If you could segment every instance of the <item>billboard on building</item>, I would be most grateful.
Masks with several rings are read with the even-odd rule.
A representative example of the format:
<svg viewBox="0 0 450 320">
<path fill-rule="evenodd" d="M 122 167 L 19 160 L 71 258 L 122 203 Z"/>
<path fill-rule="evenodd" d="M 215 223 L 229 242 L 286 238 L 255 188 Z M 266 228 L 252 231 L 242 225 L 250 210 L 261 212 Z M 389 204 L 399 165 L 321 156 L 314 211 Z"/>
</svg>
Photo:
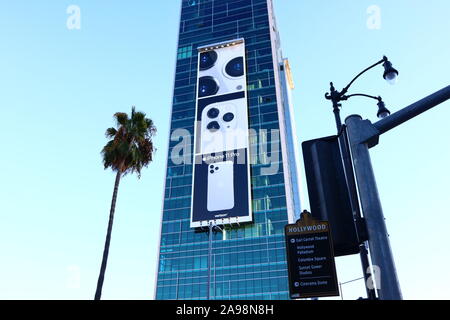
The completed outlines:
<svg viewBox="0 0 450 320">
<path fill-rule="evenodd" d="M 243 38 L 231 41 L 200 47 L 198 55 L 196 109 L 194 133 L 194 158 L 191 211 L 191 227 L 200 227 L 207 226 L 211 221 L 215 224 L 231 224 L 252 221 L 251 198 L 251 182 L 249 154 L 247 87 L 245 57 L 245 43 Z"/>
</svg>

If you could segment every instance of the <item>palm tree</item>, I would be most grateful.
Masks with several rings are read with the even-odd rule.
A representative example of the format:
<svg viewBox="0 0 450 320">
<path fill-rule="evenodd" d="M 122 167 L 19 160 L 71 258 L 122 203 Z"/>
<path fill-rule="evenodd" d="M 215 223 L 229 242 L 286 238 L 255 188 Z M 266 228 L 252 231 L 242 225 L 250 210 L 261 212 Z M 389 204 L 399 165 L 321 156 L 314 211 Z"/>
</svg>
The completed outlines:
<svg viewBox="0 0 450 320">
<path fill-rule="evenodd" d="M 108 128 L 105 133 L 107 138 L 111 139 L 104 147 L 101 152 L 105 169 L 110 168 L 116 172 L 115 182 L 110 211 L 108 227 L 100 272 L 95 295 L 95 300 L 100 300 L 106 267 L 109 249 L 118 189 L 121 177 L 129 173 L 137 173 L 139 179 L 141 175 L 141 169 L 147 166 L 153 159 L 154 148 L 152 138 L 156 132 L 156 128 L 151 119 L 145 117 L 145 113 L 135 111 L 135 106 L 132 107 L 131 118 L 125 113 L 118 112 L 114 114 L 117 128 Z"/>
</svg>

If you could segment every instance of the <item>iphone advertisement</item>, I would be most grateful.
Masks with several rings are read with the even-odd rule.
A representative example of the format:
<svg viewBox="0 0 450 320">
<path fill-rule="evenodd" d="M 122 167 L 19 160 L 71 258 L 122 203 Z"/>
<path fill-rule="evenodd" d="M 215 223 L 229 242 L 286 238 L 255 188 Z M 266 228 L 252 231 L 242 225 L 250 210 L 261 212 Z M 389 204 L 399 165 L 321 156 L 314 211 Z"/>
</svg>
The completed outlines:
<svg viewBox="0 0 450 320">
<path fill-rule="evenodd" d="M 249 154 L 247 86 L 245 60 L 245 44 L 243 38 L 231 41 L 198 48 L 198 66 L 196 116 L 196 123 L 194 131 L 194 160 L 191 211 L 191 227 L 195 228 L 208 226 L 210 222 L 216 225 L 233 224 L 252 221 L 250 169 Z"/>
</svg>

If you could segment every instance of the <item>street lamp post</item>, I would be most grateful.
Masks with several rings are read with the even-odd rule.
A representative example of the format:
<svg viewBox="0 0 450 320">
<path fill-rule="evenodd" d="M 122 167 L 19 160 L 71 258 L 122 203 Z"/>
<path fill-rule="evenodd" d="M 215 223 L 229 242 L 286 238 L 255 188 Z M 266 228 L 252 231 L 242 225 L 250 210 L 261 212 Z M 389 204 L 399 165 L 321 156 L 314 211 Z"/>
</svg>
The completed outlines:
<svg viewBox="0 0 450 320">
<path fill-rule="evenodd" d="M 214 228 L 213 222 L 211 220 L 208 225 L 208 269 L 207 288 L 207 300 L 211 300 L 210 286 L 211 288 L 211 278 L 212 260 L 212 247 L 213 237 L 212 233 Z"/>
<path fill-rule="evenodd" d="M 396 81 L 399 72 L 393 68 L 392 64 L 385 55 L 383 58 L 374 64 L 365 69 L 361 72 L 345 87 L 340 91 L 336 90 L 332 82 L 330 84 L 330 93 L 325 93 L 325 98 L 332 101 L 333 109 L 340 145 L 348 192 L 350 196 L 350 201 L 355 221 L 357 226 L 361 226 L 364 220 L 361 215 L 352 164 L 350 157 L 350 148 L 348 139 L 346 126 L 343 126 L 340 116 L 341 101 L 345 101 L 352 97 L 359 96 L 377 100 L 378 110 L 377 117 L 384 118 L 390 114 L 389 110 L 386 108 L 382 98 L 360 93 L 346 95 L 352 84 L 363 74 L 369 70 L 383 63 L 384 71 L 383 78 L 393 85 Z M 368 299 L 373 300 L 377 298 L 374 287 L 372 273 L 370 267 L 366 245 L 366 240 L 360 244 L 360 256 Z M 358 231 L 361 231 L 359 227 Z"/>
<path fill-rule="evenodd" d="M 207 276 L 207 292 L 206 290 L 207 299 L 205 300 L 211 300 L 211 283 L 212 261 L 213 237 L 213 232 L 215 232 L 218 230 L 223 232 L 223 229 L 220 227 L 214 222 L 214 224 L 211 220 L 208 225 L 208 254 L 207 271 L 208 275 Z M 214 287 L 215 289 L 215 285 L 214 283 Z M 214 291 L 213 294 L 215 294 Z"/>
<path fill-rule="evenodd" d="M 325 95 L 326 99 L 331 100 L 333 104 L 333 109 L 341 145 L 342 159 L 345 168 L 347 183 L 356 220 L 361 218 L 359 208 L 358 199 L 360 200 L 364 215 L 372 264 L 378 267 L 374 277 L 377 283 L 378 298 L 384 300 L 401 300 L 402 296 L 386 227 L 380 199 L 370 158 L 369 149 L 378 144 L 379 136 L 384 133 L 443 102 L 450 99 L 450 85 L 391 115 L 380 97 L 376 97 L 363 94 L 345 95 L 355 80 L 365 72 L 382 63 L 385 70 L 383 76 L 391 85 L 396 82 L 398 71 L 393 68 L 391 62 L 384 56 L 382 60 L 367 68 L 360 73 L 340 92 L 336 91 L 332 83 L 330 92 Z M 343 126 L 339 114 L 340 102 L 353 96 L 362 96 L 378 100 L 378 110 L 377 115 L 381 120 L 373 124 L 368 120 L 364 120 L 358 115 L 353 115 L 347 118 Z M 360 254 L 363 267 L 368 264 L 367 253 L 362 243 Z M 370 292 L 367 286 L 368 274 L 364 272 L 369 299 L 373 296 L 374 292 Z M 356 192 L 355 181 L 353 169 L 355 174 L 359 192 L 359 199 Z M 352 160 L 348 161 L 351 149 Z"/>
<path fill-rule="evenodd" d="M 380 299 L 397 300 L 401 300 L 402 296 L 400 288 L 395 265 L 389 241 L 388 234 L 383 213 L 373 170 L 371 163 L 368 144 L 366 143 L 355 143 L 355 138 L 362 132 L 358 125 L 362 119 L 359 115 L 354 115 L 347 118 L 346 122 L 349 132 L 352 153 L 354 161 L 354 165 L 359 191 L 362 206 L 367 225 L 369 237 L 369 247 L 372 259 L 372 263 L 376 266 L 379 273 L 375 275 L 379 280 L 377 281 Z"/>
<path fill-rule="evenodd" d="M 401 299 L 402 297 L 388 237 L 380 200 L 370 159 L 369 148 L 373 147 L 378 144 L 379 136 L 384 133 L 430 109 L 450 99 L 450 85 L 416 102 L 373 124 L 368 120 L 364 120 L 358 115 L 354 115 L 347 118 L 345 122 L 348 128 L 350 145 L 352 152 L 354 167 L 359 190 L 361 203 L 367 224 L 367 228 L 369 235 L 369 246 L 373 264 L 378 266 L 380 273 L 375 275 L 380 286 L 380 299 L 386 300 Z"/>
</svg>

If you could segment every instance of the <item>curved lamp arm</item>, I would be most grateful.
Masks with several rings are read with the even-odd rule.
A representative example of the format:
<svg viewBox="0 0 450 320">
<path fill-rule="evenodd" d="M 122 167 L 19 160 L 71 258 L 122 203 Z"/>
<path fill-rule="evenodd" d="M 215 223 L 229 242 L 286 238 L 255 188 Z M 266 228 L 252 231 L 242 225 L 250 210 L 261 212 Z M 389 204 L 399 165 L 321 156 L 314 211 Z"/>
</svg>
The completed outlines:
<svg viewBox="0 0 450 320">
<path fill-rule="evenodd" d="M 380 64 L 384 63 L 384 62 L 388 61 L 387 57 L 385 56 L 382 57 L 384 58 L 374 64 L 370 66 L 362 71 L 354 78 L 353 79 L 341 92 L 343 94 L 345 94 L 353 83 L 363 74 L 369 70 Z"/>
<path fill-rule="evenodd" d="M 382 119 L 390 115 L 390 111 L 386 108 L 385 104 L 382 99 L 381 96 L 376 97 L 371 95 L 356 93 L 358 94 L 352 94 L 347 96 L 345 95 L 341 97 L 341 100 L 346 100 L 352 97 L 356 96 L 360 96 L 370 98 L 378 101 L 377 105 L 378 107 L 377 117 L 381 119 Z"/>
<path fill-rule="evenodd" d="M 345 96 L 346 95 L 342 96 L 343 101 L 344 100 L 348 100 L 347 99 L 352 97 L 355 96 L 361 96 L 373 99 L 380 101 L 382 101 L 382 99 L 379 95 L 378 97 L 365 94 L 357 93 L 358 94 L 353 94 Z"/>
</svg>

